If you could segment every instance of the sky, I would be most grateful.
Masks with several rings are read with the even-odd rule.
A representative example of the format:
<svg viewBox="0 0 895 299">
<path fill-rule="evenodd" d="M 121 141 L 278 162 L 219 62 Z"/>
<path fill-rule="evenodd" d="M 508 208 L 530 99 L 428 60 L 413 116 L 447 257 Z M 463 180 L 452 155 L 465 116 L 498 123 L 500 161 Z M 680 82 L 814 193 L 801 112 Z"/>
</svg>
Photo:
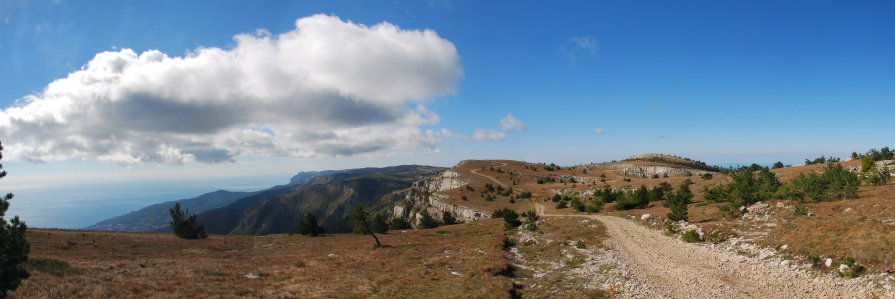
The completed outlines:
<svg viewBox="0 0 895 299">
<path fill-rule="evenodd" d="M 486 1 L 97 1 L 85 2 L 61 1 L 0 1 L 0 131 L 5 169 L 11 173 L 4 183 L 13 188 L 39 188 L 48 184 L 167 179 L 290 175 L 299 171 L 411 164 L 449 166 L 465 159 L 509 159 L 570 164 L 623 159 L 633 154 L 655 152 L 675 154 L 717 164 L 783 161 L 792 164 L 823 154 L 838 156 L 893 144 L 892 112 L 895 107 L 895 1 Z"/>
</svg>

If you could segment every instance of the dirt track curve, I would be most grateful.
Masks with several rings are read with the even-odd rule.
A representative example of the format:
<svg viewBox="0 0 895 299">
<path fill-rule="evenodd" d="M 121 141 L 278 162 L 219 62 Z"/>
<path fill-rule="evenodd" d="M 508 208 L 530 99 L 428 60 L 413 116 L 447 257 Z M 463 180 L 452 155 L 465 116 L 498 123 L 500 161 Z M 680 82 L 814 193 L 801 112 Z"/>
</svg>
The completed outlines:
<svg viewBox="0 0 895 299">
<path fill-rule="evenodd" d="M 895 298 L 892 293 L 886 294 L 882 290 L 865 285 L 866 281 L 854 279 L 850 280 L 826 275 L 819 275 L 780 264 L 778 260 L 753 258 L 726 251 L 703 244 L 689 244 L 623 218 L 597 215 L 557 215 L 545 214 L 542 205 L 538 204 L 536 208 L 543 217 L 586 217 L 598 220 L 606 226 L 609 237 L 607 243 L 630 265 L 632 272 L 642 289 L 630 291 L 627 295 L 623 293 L 621 297 L 678 298 Z"/>
</svg>

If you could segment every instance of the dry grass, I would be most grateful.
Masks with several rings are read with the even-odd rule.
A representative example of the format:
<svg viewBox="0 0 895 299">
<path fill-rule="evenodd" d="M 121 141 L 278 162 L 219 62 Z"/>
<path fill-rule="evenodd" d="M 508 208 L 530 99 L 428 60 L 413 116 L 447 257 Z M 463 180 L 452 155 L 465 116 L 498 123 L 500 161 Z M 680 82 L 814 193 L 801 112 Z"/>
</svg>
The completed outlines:
<svg viewBox="0 0 895 299">
<path fill-rule="evenodd" d="M 502 223 L 492 220 L 469 224 L 449 226 L 428 230 L 396 232 L 381 236 L 385 248 L 373 249 L 370 236 L 348 235 L 334 235 L 312 238 L 297 235 L 245 236 L 212 236 L 207 240 L 192 241 L 179 239 L 171 235 L 43 230 L 31 230 L 28 236 L 32 246 L 31 258 L 55 259 L 69 263 L 76 271 L 62 275 L 37 271 L 11 296 L 19 298 L 114 298 L 153 297 L 157 298 L 212 297 L 402 297 L 473 297 L 496 298 L 508 297 L 513 283 L 504 274 L 508 263 L 503 257 L 503 239 Z M 247 278 L 249 272 L 259 276 L 255 279 Z"/>
<path fill-rule="evenodd" d="M 570 217 L 565 218 L 551 217 L 540 226 L 537 232 L 520 232 L 534 237 L 528 241 L 516 236 L 518 256 L 513 260 L 520 267 L 513 274 L 521 285 L 520 295 L 526 298 L 604 298 L 610 296 L 607 291 L 599 288 L 598 280 L 605 278 L 601 272 L 597 277 L 581 274 L 589 271 L 575 271 L 592 265 L 585 265 L 591 252 L 603 249 L 603 242 L 607 237 L 605 227 L 595 220 Z M 587 247 L 587 251 L 577 249 L 574 244 L 580 240 Z"/>
</svg>

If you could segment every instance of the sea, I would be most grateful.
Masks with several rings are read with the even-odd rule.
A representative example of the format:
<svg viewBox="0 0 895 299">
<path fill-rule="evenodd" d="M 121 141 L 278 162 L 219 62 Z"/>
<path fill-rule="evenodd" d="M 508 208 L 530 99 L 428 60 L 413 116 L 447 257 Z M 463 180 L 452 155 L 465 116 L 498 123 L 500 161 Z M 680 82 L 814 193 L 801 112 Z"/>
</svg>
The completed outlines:
<svg viewBox="0 0 895 299">
<path fill-rule="evenodd" d="M 193 198 L 202 194 L 219 190 L 236 191 L 256 191 L 288 183 L 289 178 L 281 176 L 260 176 L 258 177 L 237 177 L 227 178 L 113 182 L 79 184 L 73 185 L 26 188 L 18 190 L 0 190 L 3 194 L 14 193 L 14 197 L 6 214 L 7 220 L 16 215 L 30 227 L 44 228 L 79 229 L 95 224 L 100 221 L 136 210 L 146 206 L 173 200 Z"/>
</svg>

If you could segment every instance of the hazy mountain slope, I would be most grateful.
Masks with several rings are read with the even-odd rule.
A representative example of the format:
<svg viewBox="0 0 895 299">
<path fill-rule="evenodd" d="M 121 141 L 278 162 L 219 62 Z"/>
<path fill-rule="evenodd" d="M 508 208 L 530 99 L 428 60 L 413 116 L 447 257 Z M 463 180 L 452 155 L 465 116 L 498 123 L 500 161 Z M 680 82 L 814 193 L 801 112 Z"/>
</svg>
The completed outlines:
<svg viewBox="0 0 895 299">
<path fill-rule="evenodd" d="M 170 219 L 169 209 L 174 206 L 175 202 L 180 202 L 183 207 L 188 209 L 192 212 L 198 213 L 226 206 L 241 198 L 252 195 L 258 192 L 233 192 L 222 190 L 207 193 L 194 198 L 177 200 L 147 206 L 135 211 L 99 222 L 86 228 L 92 230 L 131 231 L 155 231 L 167 227 Z"/>
<path fill-rule="evenodd" d="M 319 176 L 299 185 L 292 185 L 270 190 L 240 199 L 225 207 L 201 213 L 198 218 L 206 227 L 207 232 L 215 234 L 262 234 L 283 233 L 293 231 L 308 212 L 314 213 L 322 225 L 330 232 L 344 232 L 350 230 L 350 223 L 346 220 L 355 206 L 361 205 L 370 210 L 388 209 L 402 197 L 395 192 L 409 188 L 414 181 L 433 175 L 444 168 L 424 166 L 406 165 L 382 168 L 367 168 L 338 171 L 328 175 Z"/>
</svg>

